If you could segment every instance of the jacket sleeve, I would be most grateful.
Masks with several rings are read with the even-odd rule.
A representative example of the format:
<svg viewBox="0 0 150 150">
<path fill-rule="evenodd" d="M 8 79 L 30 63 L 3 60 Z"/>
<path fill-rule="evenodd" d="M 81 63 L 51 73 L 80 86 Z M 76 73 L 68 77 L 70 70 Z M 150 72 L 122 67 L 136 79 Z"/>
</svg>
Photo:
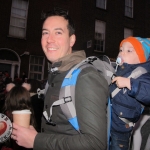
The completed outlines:
<svg viewBox="0 0 150 150">
<path fill-rule="evenodd" d="M 109 93 L 107 81 L 93 69 L 89 73 L 88 69 L 84 69 L 79 76 L 78 79 L 76 86 L 75 95 L 76 101 L 75 101 L 77 116 L 81 133 L 81 134 L 70 135 L 68 134 L 49 134 L 41 133 L 37 134 L 37 135 L 34 142 L 34 150 L 67 150 L 104 150 L 106 149 L 107 137 L 107 124 L 106 109 L 106 105 Z"/>
<path fill-rule="evenodd" d="M 131 90 L 128 91 L 128 94 L 131 96 L 136 98 L 136 99 L 144 104 L 149 105 L 150 103 L 150 91 L 149 93 L 150 85 L 150 73 L 145 73 L 147 74 L 144 74 L 138 78 L 136 79 L 132 79 L 131 77 Z"/>
</svg>

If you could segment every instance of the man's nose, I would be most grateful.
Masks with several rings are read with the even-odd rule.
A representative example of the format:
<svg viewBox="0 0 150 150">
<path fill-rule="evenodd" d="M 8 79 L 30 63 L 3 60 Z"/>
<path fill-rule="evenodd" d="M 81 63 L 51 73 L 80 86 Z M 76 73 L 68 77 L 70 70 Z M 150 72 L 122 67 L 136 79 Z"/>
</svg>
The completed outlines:
<svg viewBox="0 0 150 150">
<path fill-rule="evenodd" d="M 47 39 L 48 43 L 50 43 L 55 41 L 54 36 L 51 34 L 50 34 Z"/>
</svg>

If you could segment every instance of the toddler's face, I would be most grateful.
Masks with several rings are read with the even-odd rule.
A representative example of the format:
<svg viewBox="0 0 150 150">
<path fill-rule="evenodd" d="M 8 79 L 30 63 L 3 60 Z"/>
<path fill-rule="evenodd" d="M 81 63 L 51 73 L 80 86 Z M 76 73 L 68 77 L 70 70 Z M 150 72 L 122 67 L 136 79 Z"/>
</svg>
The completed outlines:
<svg viewBox="0 0 150 150">
<path fill-rule="evenodd" d="M 124 42 L 120 48 L 120 50 L 118 56 L 119 57 L 121 57 L 122 61 L 122 63 L 135 64 L 141 63 L 140 62 L 140 61 L 136 52 L 133 46 L 130 42 Z"/>
</svg>

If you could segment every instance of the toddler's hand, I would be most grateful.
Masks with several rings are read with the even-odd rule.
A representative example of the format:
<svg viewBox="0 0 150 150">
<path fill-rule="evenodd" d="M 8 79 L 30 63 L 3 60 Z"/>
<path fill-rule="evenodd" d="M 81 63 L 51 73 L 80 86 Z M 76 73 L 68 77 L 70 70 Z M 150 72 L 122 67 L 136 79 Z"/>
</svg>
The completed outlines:
<svg viewBox="0 0 150 150">
<path fill-rule="evenodd" d="M 130 91 L 131 89 L 130 79 L 129 78 L 121 77 L 115 77 L 112 81 L 113 84 L 115 81 L 118 88 L 122 88 L 127 87 Z"/>
</svg>

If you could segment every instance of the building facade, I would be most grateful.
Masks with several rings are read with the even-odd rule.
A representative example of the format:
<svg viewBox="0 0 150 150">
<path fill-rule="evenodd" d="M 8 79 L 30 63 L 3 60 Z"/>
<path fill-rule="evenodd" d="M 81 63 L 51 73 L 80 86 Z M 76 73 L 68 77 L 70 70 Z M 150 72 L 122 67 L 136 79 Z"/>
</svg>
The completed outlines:
<svg viewBox="0 0 150 150">
<path fill-rule="evenodd" d="M 0 71 L 8 71 L 13 81 L 15 75 L 21 76 L 22 72 L 25 72 L 28 78 L 32 78 L 40 80 L 47 78 L 47 73 L 48 67 L 46 57 L 45 57 L 41 47 L 41 31 L 42 25 L 41 16 L 42 12 L 54 9 L 65 11 L 72 17 L 75 23 L 76 29 L 76 35 L 77 39 L 75 44 L 72 50 L 79 50 L 84 49 L 87 55 L 88 56 L 95 55 L 97 56 L 102 55 L 106 55 L 111 58 L 116 58 L 118 53 L 119 44 L 122 39 L 131 35 L 135 36 L 146 37 L 150 37 L 150 1 L 148 0 L 80 0 L 6 0 L 1 0 L 0 11 Z"/>
</svg>

